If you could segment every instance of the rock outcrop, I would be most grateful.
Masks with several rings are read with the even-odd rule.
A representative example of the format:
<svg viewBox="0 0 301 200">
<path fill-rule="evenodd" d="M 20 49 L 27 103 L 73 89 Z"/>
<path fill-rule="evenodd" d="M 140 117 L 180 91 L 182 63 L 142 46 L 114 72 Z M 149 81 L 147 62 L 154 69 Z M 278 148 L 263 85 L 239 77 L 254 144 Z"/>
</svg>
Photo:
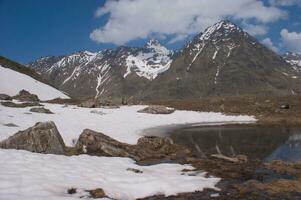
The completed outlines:
<svg viewBox="0 0 301 200">
<path fill-rule="evenodd" d="M 31 102 L 19 103 L 15 103 L 11 101 L 4 101 L 6 102 L 1 102 L 1 105 L 8 107 L 21 108 L 36 106 L 42 106 L 37 102 Z"/>
<path fill-rule="evenodd" d="M 129 157 L 137 161 L 142 161 L 154 159 L 166 159 L 171 160 L 180 159 L 185 157 L 189 157 L 192 153 L 187 149 L 179 145 L 175 144 L 168 138 L 152 137 L 147 136 L 139 139 L 136 145 L 131 145 L 119 142 L 101 133 L 97 132 L 87 129 L 85 129 L 79 138 L 77 142 L 76 147 L 78 153 L 85 153 L 91 155 L 110 156 L 125 157 Z"/>
<path fill-rule="evenodd" d="M 25 150 L 33 152 L 41 153 L 54 154 L 65 154 L 65 146 L 64 142 L 55 125 L 53 122 L 39 122 L 33 126 L 23 131 L 16 132 L 16 134 L 1 142 L 0 143 L 0 148 L 9 149 L 18 149 Z"/>
<path fill-rule="evenodd" d="M 12 100 L 12 99 L 9 95 L 5 94 L 0 94 L 0 100 Z"/>
<path fill-rule="evenodd" d="M 140 113 L 156 114 L 170 114 L 174 112 L 175 110 L 175 109 L 163 106 L 157 105 L 153 105 L 149 106 L 143 109 L 138 111 Z"/>
<path fill-rule="evenodd" d="M 13 98 L 20 101 L 33 102 L 39 102 L 39 99 L 37 95 L 33 94 L 32 94 L 29 92 L 25 90 L 21 90 L 18 95 L 14 96 Z"/>
</svg>

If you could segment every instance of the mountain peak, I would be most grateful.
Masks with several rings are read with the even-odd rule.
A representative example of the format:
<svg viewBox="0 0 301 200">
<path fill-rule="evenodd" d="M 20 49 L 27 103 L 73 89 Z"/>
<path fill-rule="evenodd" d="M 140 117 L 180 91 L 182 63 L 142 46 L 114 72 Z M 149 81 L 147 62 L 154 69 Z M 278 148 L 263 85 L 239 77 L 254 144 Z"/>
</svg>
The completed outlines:
<svg viewBox="0 0 301 200">
<path fill-rule="evenodd" d="M 145 48 L 150 49 L 159 49 L 163 48 L 167 49 L 157 40 L 155 39 L 151 39 L 145 44 Z"/>
<path fill-rule="evenodd" d="M 150 39 L 146 44 L 146 46 L 162 46 L 158 40 L 156 39 Z"/>
<path fill-rule="evenodd" d="M 214 33 L 219 33 L 218 35 L 224 34 L 228 35 L 231 32 L 237 31 L 242 32 L 242 29 L 240 28 L 236 25 L 230 21 L 228 20 L 222 20 L 207 28 L 204 32 L 200 34 L 200 40 L 206 40 L 210 39 L 212 35 L 217 35 Z"/>
<path fill-rule="evenodd" d="M 169 54 L 172 52 L 169 50 L 158 41 L 159 40 L 154 39 L 150 39 L 145 45 L 145 48 L 151 50 L 151 51 L 159 53 L 168 55 Z"/>
</svg>

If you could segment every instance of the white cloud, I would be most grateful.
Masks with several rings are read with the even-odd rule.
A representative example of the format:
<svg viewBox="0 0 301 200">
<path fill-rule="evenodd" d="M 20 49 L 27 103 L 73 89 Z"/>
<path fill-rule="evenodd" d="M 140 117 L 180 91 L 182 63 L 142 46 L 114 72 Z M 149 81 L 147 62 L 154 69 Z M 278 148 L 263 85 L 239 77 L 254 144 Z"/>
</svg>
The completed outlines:
<svg viewBox="0 0 301 200">
<path fill-rule="evenodd" d="M 98 17 L 109 14 L 109 18 L 107 22 L 104 26 L 94 30 L 90 35 L 91 40 L 103 43 L 114 43 L 119 45 L 135 39 L 146 38 L 154 33 L 172 37 L 171 42 L 184 38 L 191 34 L 194 34 L 203 30 L 208 26 L 224 18 L 231 18 L 237 20 L 252 20 L 258 23 L 263 24 L 281 19 L 286 17 L 287 13 L 273 6 L 269 7 L 265 6 L 262 1 L 254 0 L 171 0 L 108 0 L 103 7 L 98 8 L 95 15 Z"/>
<path fill-rule="evenodd" d="M 271 5 L 276 6 L 288 6 L 297 5 L 301 6 L 301 1 L 299 0 L 271 0 L 269 1 Z"/>
<path fill-rule="evenodd" d="M 268 30 L 268 27 L 264 25 L 257 25 L 249 24 L 245 24 L 244 26 L 244 30 L 250 34 L 254 36 L 260 35 L 264 35 L 267 34 Z"/>
<path fill-rule="evenodd" d="M 276 47 L 270 38 L 266 38 L 264 39 L 260 42 L 275 52 L 278 52 L 279 51 L 278 47 Z"/>
<path fill-rule="evenodd" d="M 296 32 L 290 32 L 286 29 L 282 29 L 280 33 L 281 35 L 282 44 L 286 49 L 286 50 L 298 53 L 301 53 L 301 31 L 300 33 Z"/>
</svg>

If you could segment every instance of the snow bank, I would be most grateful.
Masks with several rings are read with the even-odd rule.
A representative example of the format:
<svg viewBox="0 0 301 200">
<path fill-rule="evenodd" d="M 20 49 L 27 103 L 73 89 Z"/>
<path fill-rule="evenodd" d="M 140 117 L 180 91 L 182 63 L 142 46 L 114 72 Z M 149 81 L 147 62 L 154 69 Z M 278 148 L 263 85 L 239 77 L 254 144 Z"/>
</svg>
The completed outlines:
<svg viewBox="0 0 301 200">
<path fill-rule="evenodd" d="M 193 192 L 196 190 L 203 190 L 203 188 L 213 188 L 220 179 L 212 177 L 205 178 L 205 173 L 200 173 L 196 176 L 190 176 L 180 171 L 184 169 L 192 169 L 190 165 L 168 164 L 162 164 L 150 166 L 139 166 L 135 164 L 133 160 L 126 158 L 102 157 L 97 157 L 84 155 L 68 157 L 64 156 L 39 154 L 15 150 L 0 150 L 0 157 L 3 162 L 0 166 L 0 199 L 11 200 L 15 200 L 19 199 L 26 200 L 50 200 L 48 199 L 63 200 L 80 199 L 80 194 L 71 195 L 67 194 L 67 189 L 73 187 L 80 189 L 80 190 L 102 188 L 108 196 L 114 199 L 120 199 L 125 200 L 145 197 L 157 194 L 172 195 L 183 192 Z M 144 172 L 138 174 L 131 171 L 127 171 L 126 168 L 135 168 Z"/>
<path fill-rule="evenodd" d="M 29 112 L 29 108 L 13 108 L 5 107 L 0 105 L 0 141 L 15 133 L 19 130 L 23 130 L 34 125 L 37 122 L 54 121 L 66 144 L 71 146 L 72 140 L 77 139 L 84 129 L 88 128 L 105 134 L 119 141 L 131 144 L 135 144 L 142 135 L 143 130 L 149 128 L 166 125 L 193 123 L 210 123 L 215 122 L 219 123 L 236 122 L 254 122 L 256 118 L 249 116 L 227 116 L 220 113 L 214 113 L 186 111 L 175 111 L 174 113 L 166 115 L 160 115 L 141 113 L 137 113 L 138 110 L 145 108 L 145 106 L 123 106 L 117 109 L 107 109 L 101 108 L 95 109 L 83 108 L 72 106 L 64 107 L 63 105 L 53 104 L 45 104 L 46 107 L 56 114 L 47 114 L 33 113 Z M 10 123 L 14 123 L 19 127 L 9 127 L 4 125 Z M 91 113 L 92 110 L 99 111 L 105 115 L 95 114 L 98 112 Z"/>
<path fill-rule="evenodd" d="M 5 68 L 0 65 L 0 93 L 2 93 L 7 94 L 12 96 L 17 94 L 20 90 L 24 89 L 34 94 L 38 95 L 38 97 L 42 100 L 49 100 L 54 99 L 59 97 L 62 98 L 69 98 L 69 97 L 60 91 L 46 84 L 40 82 L 27 75 L 23 74 L 7 68 Z"/>
</svg>

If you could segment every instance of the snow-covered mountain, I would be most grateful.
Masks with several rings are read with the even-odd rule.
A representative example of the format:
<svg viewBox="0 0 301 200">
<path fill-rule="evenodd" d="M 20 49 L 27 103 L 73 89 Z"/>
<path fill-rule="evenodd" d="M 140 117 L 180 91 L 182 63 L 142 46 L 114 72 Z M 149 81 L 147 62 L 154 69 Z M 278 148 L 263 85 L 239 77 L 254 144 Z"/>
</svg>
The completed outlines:
<svg viewBox="0 0 301 200">
<path fill-rule="evenodd" d="M 153 80 L 161 73 L 169 69 L 172 59 L 173 51 L 169 50 L 163 46 L 156 40 L 150 40 L 143 48 L 129 47 L 122 47 L 112 50 L 105 50 L 94 53 L 86 51 L 77 52 L 67 56 L 53 57 L 44 57 L 33 62 L 29 63 L 29 67 L 35 69 L 51 82 L 59 88 L 75 97 L 85 97 L 89 96 L 102 97 L 113 97 L 118 96 L 128 98 L 141 89 L 149 82 Z"/>
<path fill-rule="evenodd" d="M 197 98 L 210 96 L 231 95 L 247 95 L 251 94 L 270 95 L 285 95 L 301 93 L 301 84 L 300 73 L 280 56 L 264 46 L 242 29 L 229 21 L 220 21 L 197 35 L 177 53 L 167 49 L 155 40 L 151 40 L 143 47 L 121 47 L 111 50 L 105 50 L 93 53 L 87 51 L 77 52 L 67 56 L 42 58 L 29 64 L 30 67 L 38 71 L 54 85 L 75 97 L 96 97 L 106 100 L 117 100 L 134 98 L 139 100 L 185 98 Z"/>
<path fill-rule="evenodd" d="M 142 99 L 148 100 L 156 98 L 163 99 L 196 98 L 212 96 L 229 95 L 283 95 L 296 94 L 300 89 L 300 79 L 296 73 L 285 61 L 282 57 L 276 54 L 261 44 L 246 32 L 236 25 L 229 21 L 221 21 L 209 27 L 205 31 L 195 36 L 193 40 L 186 45 L 178 55 L 174 58 L 169 70 L 163 74 L 143 92 Z"/>
<path fill-rule="evenodd" d="M 294 53 L 290 52 L 287 52 L 287 53 L 283 55 L 283 58 L 292 66 L 294 70 L 301 73 L 301 54 Z"/>
<path fill-rule="evenodd" d="M 49 100 L 57 98 L 70 98 L 66 94 L 47 84 L 42 82 L 43 81 L 37 77 L 39 76 L 25 67 L 16 63 L 12 62 L 5 58 L 1 57 L 0 62 L 0 93 L 7 94 L 11 96 L 17 95 L 19 91 L 24 89 L 32 93 L 37 95 L 42 100 Z"/>
</svg>

